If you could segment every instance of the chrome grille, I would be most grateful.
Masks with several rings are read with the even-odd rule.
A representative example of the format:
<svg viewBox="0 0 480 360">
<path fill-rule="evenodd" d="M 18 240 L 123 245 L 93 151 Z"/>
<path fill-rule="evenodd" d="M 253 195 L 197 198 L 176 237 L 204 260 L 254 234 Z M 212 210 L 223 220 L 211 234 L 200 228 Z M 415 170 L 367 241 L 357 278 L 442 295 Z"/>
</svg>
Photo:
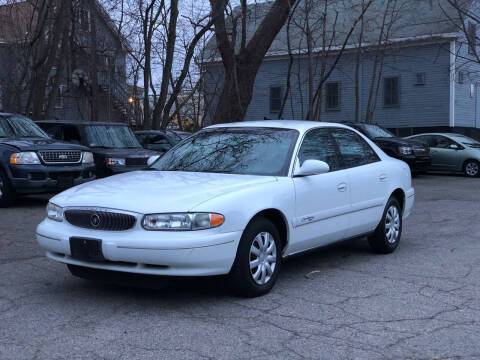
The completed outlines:
<svg viewBox="0 0 480 360">
<path fill-rule="evenodd" d="M 136 219 L 134 216 L 128 214 L 112 212 L 108 211 L 84 209 L 71 209 L 64 212 L 65 219 L 72 225 L 84 228 L 90 229 L 112 231 L 122 231 L 130 229 L 135 225 Z"/>
<path fill-rule="evenodd" d="M 47 164 L 71 163 L 80 163 L 82 155 L 81 151 L 75 150 L 67 151 L 63 151 L 57 150 L 59 151 L 39 151 L 39 154 L 43 161 Z"/>
<path fill-rule="evenodd" d="M 147 165 L 148 157 L 137 157 L 135 158 L 126 158 L 125 163 L 128 166 L 138 166 Z"/>
<path fill-rule="evenodd" d="M 413 151 L 415 155 L 428 155 L 430 151 L 431 150 L 427 147 L 418 145 L 414 145 L 416 146 L 413 146 Z"/>
</svg>

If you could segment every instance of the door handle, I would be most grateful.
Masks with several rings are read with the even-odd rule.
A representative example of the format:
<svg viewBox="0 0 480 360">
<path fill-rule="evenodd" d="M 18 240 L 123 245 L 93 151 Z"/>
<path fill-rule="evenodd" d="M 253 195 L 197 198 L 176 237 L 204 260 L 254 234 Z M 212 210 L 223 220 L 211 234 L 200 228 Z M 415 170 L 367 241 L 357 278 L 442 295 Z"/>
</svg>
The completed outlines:
<svg viewBox="0 0 480 360">
<path fill-rule="evenodd" d="M 341 192 L 342 192 L 346 191 L 347 187 L 348 186 L 344 183 L 339 184 L 337 186 L 337 190 Z"/>
<path fill-rule="evenodd" d="M 383 182 L 384 181 L 386 181 L 388 177 L 387 178 L 387 174 L 382 174 L 379 176 L 379 180 Z"/>
</svg>

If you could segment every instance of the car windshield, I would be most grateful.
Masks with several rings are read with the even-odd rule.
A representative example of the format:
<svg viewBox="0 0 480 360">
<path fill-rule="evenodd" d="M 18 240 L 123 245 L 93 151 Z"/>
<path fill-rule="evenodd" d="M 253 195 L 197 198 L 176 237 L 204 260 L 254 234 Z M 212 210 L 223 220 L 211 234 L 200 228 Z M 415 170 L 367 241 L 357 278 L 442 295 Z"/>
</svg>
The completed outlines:
<svg viewBox="0 0 480 360">
<path fill-rule="evenodd" d="M 385 129 L 377 125 L 364 124 L 362 127 L 363 131 L 365 132 L 367 136 L 371 138 L 390 137 L 396 136 L 392 134 L 392 133 Z"/>
<path fill-rule="evenodd" d="M 480 148 L 480 142 L 477 141 L 473 139 L 463 135 L 452 135 L 452 138 L 457 141 L 463 144 L 464 145 L 474 148 Z"/>
<path fill-rule="evenodd" d="M 126 126 L 112 125 L 90 125 L 85 127 L 86 131 L 88 146 L 93 147 L 116 148 L 140 148 L 141 146 L 130 128 Z"/>
<path fill-rule="evenodd" d="M 25 138 L 35 138 L 48 139 L 49 137 L 46 133 L 37 126 L 31 119 L 22 116 L 12 115 L 10 116 L 0 116 L 0 137 Z"/>
<path fill-rule="evenodd" d="M 255 175 L 283 176 L 287 175 L 294 146 L 298 136 L 298 131 L 289 129 L 278 129 L 254 127 L 252 128 L 223 128 L 203 131 L 181 142 L 153 164 L 152 168 L 164 171 L 180 171 L 221 173 Z"/>
</svg>

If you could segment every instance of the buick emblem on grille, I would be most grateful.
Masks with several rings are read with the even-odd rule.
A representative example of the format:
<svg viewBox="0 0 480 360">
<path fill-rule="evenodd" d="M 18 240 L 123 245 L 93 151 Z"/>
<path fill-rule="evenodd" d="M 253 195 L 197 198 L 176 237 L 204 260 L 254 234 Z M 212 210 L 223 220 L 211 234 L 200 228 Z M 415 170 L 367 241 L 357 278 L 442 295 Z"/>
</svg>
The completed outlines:
<svg viewBox="0 0 480 360">
<path fill-rule="evenodd" d="M 98 214 L 92 214 L 90 218 L 90 222 L 91 226 L 96 227 L 98 227 L 100 224 L 101 220 Z"/>
</svg>

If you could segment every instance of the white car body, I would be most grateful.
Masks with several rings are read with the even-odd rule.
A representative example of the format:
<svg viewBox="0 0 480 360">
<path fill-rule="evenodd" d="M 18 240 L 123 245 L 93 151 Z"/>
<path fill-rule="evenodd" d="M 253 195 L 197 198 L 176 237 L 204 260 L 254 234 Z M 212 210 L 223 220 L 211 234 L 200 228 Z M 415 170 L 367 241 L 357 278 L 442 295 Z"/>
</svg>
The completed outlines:
<svg viewBox="0 0 480 360">
<path fill-rule="evenodd" d="M 37 239 L 49 258 L 67 264 L 132 273 L 179 276 L 200 276 L 225 274 L 229 273 L 235 260 L 238 245 L 244 229 L 257 214 L 265 211 L 274 212 L 285 225 L 285 245 L 281 251 L 284 257 L 345 239 L 374 232 L 382 217 L 387 201 L 394 192 L 403 196 L 403 219 L 409 215 L 414 201 L 414 190 L 408 165 L 387 155 L 370 140 L 355 130 L 339 124 L 281 120 L 248 122 L 213 126 L 216 127 L 260 127 L 294 129 L 299 132 L 287 176 L 238 175 L 214 173 L 158 171 L 140 171 L 117 175 L 74 187 L 52 198 L 51 202 L 65 209 L 96 209 L 133 215 L 137 219 L 133 228 L 123 231 L 111 231 L 88 229 L 74 226 L 65 220 L 59 222 L 47 218 L 37 227 Z M 296 156 L 306 131 L 320 127 L 347 128 L 361 136 L 377 154 L 381 161 L 366 165 L 313 176 L 292 177 L 298 162 Z M 225 215 L 225 221 L 222 225 L 211 229 L 191 231 L 147 231 L 141 225 L 145 213 L 213 212 Z M 72 258 L 69 240 L 72 236 L 99 239 L 106 262 L 88 262 Z"/>
</svg>

